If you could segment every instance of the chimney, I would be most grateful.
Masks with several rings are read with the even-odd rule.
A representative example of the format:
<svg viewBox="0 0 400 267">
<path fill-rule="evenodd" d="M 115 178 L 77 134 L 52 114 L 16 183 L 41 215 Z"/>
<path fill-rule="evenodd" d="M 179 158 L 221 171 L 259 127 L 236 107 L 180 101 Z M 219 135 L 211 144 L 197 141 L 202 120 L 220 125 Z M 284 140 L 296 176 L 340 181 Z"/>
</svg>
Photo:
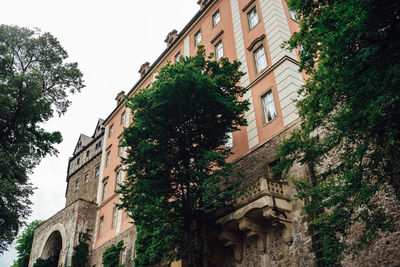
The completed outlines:
<svg viewBox="0 0 400 267">
<path fill-rule="evenodd" d="M 125 91 L 120 91 L 117 95 L 115 99 L 117 102 L 117 106 L 124 101 Z"/>
<path fill-rule="evenodd" d="M 211 0 L 198 0 L 197 4 L 201 5 L 200 6 L 200 10 L 204 8 L 210 1 L 211 3 Z"/>
<path fill-rule="evenodd" d="M 177 30 L 175 29 L 173 30 L 169 33 L 168 34 L 165 40 L 163 40 L 167 43 L 167 47 L 168 47 L 175 41 L 178 36 Z"/>
<path fill-rule="evenodd" d="M 140 78 L 144 77 L 144 75 L 148 72 L 150 68 L 150 63 L 148 62 L 144 62 L 146 63 L 142 64 L 138 72 L 140 73 Z"/>
</svg>

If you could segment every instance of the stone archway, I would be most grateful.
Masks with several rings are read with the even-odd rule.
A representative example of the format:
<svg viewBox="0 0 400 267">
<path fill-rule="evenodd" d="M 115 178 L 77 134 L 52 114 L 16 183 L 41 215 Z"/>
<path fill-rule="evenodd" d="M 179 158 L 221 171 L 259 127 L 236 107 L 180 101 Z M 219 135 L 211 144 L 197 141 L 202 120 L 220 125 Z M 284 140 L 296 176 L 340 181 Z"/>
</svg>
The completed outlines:
<svg viewBox="0 0 400 267">
<path fill-rule="evenodd" d="M 60 253 L 62 249 L 63 243 L 62 237 L 61 233 L 57 230 L 54 230 L 47 239 L 42 251 L 41 258 L 45 260 L 50 259 L 54 262 L 57 267 L 57 265 L 60 257 Z"/>
</svg>

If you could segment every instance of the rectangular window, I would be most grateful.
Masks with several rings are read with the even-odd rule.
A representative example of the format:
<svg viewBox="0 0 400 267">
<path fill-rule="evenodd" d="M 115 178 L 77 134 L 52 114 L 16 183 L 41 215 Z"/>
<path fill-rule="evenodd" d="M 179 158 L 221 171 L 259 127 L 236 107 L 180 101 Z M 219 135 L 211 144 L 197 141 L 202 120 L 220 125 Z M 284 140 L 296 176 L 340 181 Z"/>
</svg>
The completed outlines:
<svg viewBox="0 0 400 267">
<path fill-rule="evenodd" d="M 80 158 L 78 158 L 77 161 L 77 165 L 81 164 L 80 163 Z"/>
<path fill-rule="evenodd" d="M 221 39 L 215 46 L 215 51 L 216 59 L 218 60 L 223 57 L 223 44 Z"/>
<path fill-rule="evenodd" d="M 119 144 L 118 151 L 118 155 L 122 156 L 120 155 L 122 155 L 124 151 L 124 147 L 122 146 L 121 145 L 122 141 L 120 141 Z"/>
<path fill-rule="evenodd" d="M 104 216 L 102 216 L 101 218 L 100 216 L 99 229 L 99 236 L 101 236 L 103 232 L 104 218 Z"/>
<path fill-rule="evenodd" d="M 121 124 L 124 124 L 125 123 L 126 115 L 125 110 L 121 115 Z"/>
<path fill-rule="evenodd" d="M 75 182 L 75 191 L 79 190 L 79 180 L 78 178 Z"/>
<path fill-rule="evenodd" d="M 289 12 L 290 18 L 296 21 L 297 21 L 297 15 L 296 11 L 292 10 L 289 9 Z"/>
<path fill-rule="evenodd" d="M 113 125 L 111 125 L 109 129 L 109 137 L 111 137 L 113 133 Z"/>
<path fill-rule="evenodd" d="M 114 228 L 115 227 L 117 223 L 117 219 L 118 209 L 116 205 L 114 205 L 112 213 L 112 228 Z"/>
<path fill-rule="evenodd" d="M 228 136 L 227 140 L 226 138 L 225 145 L 226 149 L 231 149 L 233 146 L 233 134 L 234 133 L 230 132 L 227 134 Z"/>
<path fill-rule="evenodd" d="M 87 184 L 89 180 L 89 174 L 85 174 L 84 179 L 84 183 Z"/>
<path fill-rule="evenodd" d="M 254 6 L 247 14 L 249 24 L 249 28 L 252 29 L 258 24 L 259 20 L 256 8 L 256 6 Z"/>
<path fill-rule="evenodd" d="M 175 62 L 178 62 L 179 61 L 181 57 L 181 53 L 179 51 L 175 56 Z"/>
<path fill-rule="evenodd" d="M 197 46 L 202 40 L 202 37 L 200 29 L 195 35 L 194 37 L 195 41 L 195 45 Z"/>
<path fill-rule="evenodd" d="M 124 265 L 125 264 L 126 256 L 127 252 L 126 247 L 123 247 L 120 253 L 121 253 L 120 260 L 120 265 Z"/>
<path fill-rule="evenodd" d="M 115 190 L 118 190 L 119 189 L 119 185 L 121 182 L 121 172 L 119 169 L 116 174 L 115 186 Z"/>
<path fill-rule="evenodd" d="M 262 102 L 264 110 L 265 120 L 267 123 L 271 121 L 277 117 L 277 113 L 276 112 L 272 90 L 271 90 L 268 92 L 263 96 L 262 97 Z"/>
<path fill-rule="evenodd" d="M 257 73 L 258 73 L 264 69 L 267 65 L 267 59 L 266 61 L 265 51 L 263 46 L 261 46 L 255 50 L 254 53 L 254 58 L 255 60 Z"/>
<path fill-rule="evenodd" d="M 110 164 L 110 150 L 107 154 L 106 159 L 106 166 L 107 168 Z"/>
<path fill-rule="evenodd" d="M 218 11 L 220 10 L 216 11 L 212 17 L 213 23 L 214 28 L 218 23 L 219 23 L 221 18 L 220 17 L 220 11 Z"/>
<path fill-rule="evenodd" d="M 103 184 L 103 191 L 102 200 L 104 201 L 106 199 L 107 193 L 107 187 L 108 183 L 106 180 Z"/>
<path fill-rule="evenodd" d="M 89 155 L 89 149 L 86 153 L 86 156 L 88 159 Z"/>
<path fill-rule="evenodd" d="M 101 167 L 97 166 L 95 168 L 95 177 L 99 177 L 100 173 L 100 168 Z"/>
</svg>

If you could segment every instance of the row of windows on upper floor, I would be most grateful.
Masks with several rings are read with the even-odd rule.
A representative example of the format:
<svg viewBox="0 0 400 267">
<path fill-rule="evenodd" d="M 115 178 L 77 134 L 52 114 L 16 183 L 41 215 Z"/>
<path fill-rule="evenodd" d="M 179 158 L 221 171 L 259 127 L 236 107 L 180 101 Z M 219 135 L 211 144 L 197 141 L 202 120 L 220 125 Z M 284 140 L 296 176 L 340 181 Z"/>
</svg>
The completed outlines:
<svg viewBox="0 0 400 267">
<path fill-rule="evenodd" d="M 88 147 L 84 157 L 83 160 L 88 160 L 90 155 L 90 147 Z M 84 162 L 82 161 L 81 163 L 81 160 L 82 156 L 79 156 L 76 160 L 76 164 L 77 166 L 75 167 L 79 167 L 80 164 Z M 93 150 L 98 150 L 101 146 L 102 142 L 100 139 L 95 145 L 95 149 Z"/>
<path fill-rule="evenodd" d="M 124 126 L 124 125 L 126 121 L 126 111 L 123 111 L 120 118 L 120 124 Z M 114 129 L 114 125 L 112 123 L 109 128 L 108 135 L 108 137 L 111 137 L 113 134 Z"/>
<path fill-rule="evenodd" d="M 90 177 L 90 172 L 88 172 L 84 174 L 83 178 L 83 182 L 84 184 L 88 184 Z M 95 168 L 94 173 L 94 178 L 98 178 L 100 175 L 100 167 L 98 164 Z M 79 189 L 80 182 L 80 178 L 77 178 L 75 181 L 75 188 L 74 186 L 75 191 L 78 191 Z"/>
<path fill-rule="evenodd" d="M 261 104 L 263 108 L 263 121 L 267 124 L 268 124 L 274 120 L 277 116 L 277 112 L 275 106 L 275 98 L 274 100 L 272 89 L 271 89 L 261 96 Z M 228 149 L 232 149 L 234 145 L 233 135 L 232 133 L 228 133 L 227 138 L 225 142 L 225 147 Z"/>
</svg>

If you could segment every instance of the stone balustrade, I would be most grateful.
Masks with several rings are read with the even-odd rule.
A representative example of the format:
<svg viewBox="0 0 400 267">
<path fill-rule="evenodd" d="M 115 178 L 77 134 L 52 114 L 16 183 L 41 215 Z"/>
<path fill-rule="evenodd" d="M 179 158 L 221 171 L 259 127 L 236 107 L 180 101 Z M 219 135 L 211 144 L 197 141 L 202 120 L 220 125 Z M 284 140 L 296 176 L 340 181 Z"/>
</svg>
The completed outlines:
<svg viewBox="0 0 400 267">
<path fill-rule="evenodd" d="M 273 181 L 262 178 L 250 185 L 245 189 L 244 194 L 237 199 L 235 204 L 236 210 L 216 221 L 223 228 L 218 237 L 225 245 L 232 248 L 236 260 L 241 262 L 243 255 L 243 239 L 248 238 L 255 237 L 258 249 L 262 254 L 266 249 L 266 234 L 269 229 L 274 228 L 274 230 L 281 232 L 283 241 L 289 245 L 293 241 L 291 217 L 292 205 L 289 199 L 288 190 L 288 184 L 284 182 Z"/>
</svg>

